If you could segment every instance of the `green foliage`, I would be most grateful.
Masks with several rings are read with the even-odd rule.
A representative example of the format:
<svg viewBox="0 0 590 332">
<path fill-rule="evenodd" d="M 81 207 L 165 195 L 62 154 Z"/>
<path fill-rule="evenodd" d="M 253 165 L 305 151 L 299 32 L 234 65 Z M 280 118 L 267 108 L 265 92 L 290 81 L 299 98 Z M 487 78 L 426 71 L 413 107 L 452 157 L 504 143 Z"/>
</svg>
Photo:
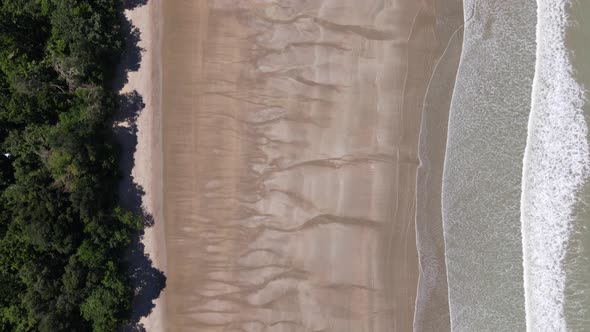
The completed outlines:
<svg viewBox="0 0 590 332">
<path fill-rule="evenodd" d="M 87 320 L 92 322 L 94 331 L 115 331 L 117 327 L 120 323 L 116 313 L 127 305 L 123 300 L 131 296 L 128 288 L 118 275 L 114 263 L 110 261 L 106 265 L 107 270 L 100 286 L 92 291 L 92 292 L 85 300 L 81 307 L 82 316 Z"/>
<path fill-rule="evenodd" d="M 142 227 L 141 218 L 117 207 L 117 150 L 109 135 L 108 121 L 117 105 L 110 84 L 123 44 L 120 21 L 123 8 L 120 0 L 3 0 L 0 4 L 0 331 L 114 331 L 125 322 L 128 316 L 132 291 L 125 270 L 123 258 L 134 231 Z"/>
</svg>

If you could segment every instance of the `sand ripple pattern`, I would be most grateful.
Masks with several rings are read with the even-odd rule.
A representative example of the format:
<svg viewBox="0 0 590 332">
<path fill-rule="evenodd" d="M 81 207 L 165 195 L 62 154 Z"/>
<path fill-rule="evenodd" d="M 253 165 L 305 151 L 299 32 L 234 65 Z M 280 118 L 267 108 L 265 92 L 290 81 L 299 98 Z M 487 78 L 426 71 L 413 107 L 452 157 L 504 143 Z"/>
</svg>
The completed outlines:
<svg viewBox="0 0 590 332">
<path fill-rule="evenodd" d="M 167 257 L 167 325 L 169 331 L 410 331 L 412 326 L 418 272 L 414 221 L 418 138 L 423 98 L 435 61 L 434 6 L 424 1 L 346 0 L 174 1 L 164 3 L 165 20 L 163 101 L 164 187 Z"/>
</svg>

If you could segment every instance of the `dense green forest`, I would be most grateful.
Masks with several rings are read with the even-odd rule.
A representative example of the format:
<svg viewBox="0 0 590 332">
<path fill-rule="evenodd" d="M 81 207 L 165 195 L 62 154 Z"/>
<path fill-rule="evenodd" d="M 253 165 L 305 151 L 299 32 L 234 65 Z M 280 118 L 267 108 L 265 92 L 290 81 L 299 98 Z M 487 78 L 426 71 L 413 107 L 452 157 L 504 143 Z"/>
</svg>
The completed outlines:
<svg viewBox="0 0 590 332">
<path fill-rule="evenodd" d="M 142 225 L 141 218 L 117 207 L 118 151 L 111 132 L 113 112 L 117 109 L 117 95 L 111 86 L 124 43 L 121 30 L 122 0 L 0 0 L 0 322 L 0 331 L 114 331 L 128 320 L 133 292 L 124 261 L 125 252 L 133 235 Z"/>
</svg>

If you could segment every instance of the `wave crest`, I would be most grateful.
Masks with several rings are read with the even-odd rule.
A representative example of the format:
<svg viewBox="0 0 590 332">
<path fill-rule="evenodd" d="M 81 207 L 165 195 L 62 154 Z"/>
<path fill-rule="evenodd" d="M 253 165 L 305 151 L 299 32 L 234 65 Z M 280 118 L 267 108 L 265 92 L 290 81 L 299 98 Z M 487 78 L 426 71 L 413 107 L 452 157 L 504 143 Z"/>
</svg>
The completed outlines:
<svg viewBox="0 0 590 332">
<path fill-rule="evenodd" d="M 566 331 L 564 311 L 565 271 L 563 265 L 569 238 L 573 227 L 573 209 L 577 199 L 577 193 L 587 178 L 590 163 L 587 137 L 588 129 L 582 110 L 585 102 L 584 87 L 574 79 L 572 66 L 565 42 L 568 20 L 567 11 L 568 1 L 537 0 L 537 55 L 532 95 L 532 106 L 529 118 L 527 142 L 524 159 L 521 206 L 524 264 L 524 278 L 527 330 L 539 330 Z"/>
</svg>

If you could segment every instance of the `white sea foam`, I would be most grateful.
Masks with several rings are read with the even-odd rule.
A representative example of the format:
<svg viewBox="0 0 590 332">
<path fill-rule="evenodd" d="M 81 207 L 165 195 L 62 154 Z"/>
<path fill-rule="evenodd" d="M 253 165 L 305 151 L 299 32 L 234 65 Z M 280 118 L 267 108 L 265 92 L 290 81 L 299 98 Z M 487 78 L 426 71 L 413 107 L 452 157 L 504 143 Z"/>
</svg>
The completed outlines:
<svg viewBox="0 0 590 332">
<path fill-rule="evenodd" d="M 527 144 L 524 158 L 521 209 L 524 261 L 524 279 L 527 331 L 567 331 L 564 313 L 565 272 L 563 263 L 573 223 L 573 211 L 577 193 L 588 176 L 590 159 L 587 138 L 587 127 L 582 111 L 585 100 L 583 87 L 573 78 L 573 69 L 565 43 L 568 1 L 554 0 L 537 0 L 537 41 L 536 64 L 532 95 L 532 106 L 529 118 Z"/>
</svg>

